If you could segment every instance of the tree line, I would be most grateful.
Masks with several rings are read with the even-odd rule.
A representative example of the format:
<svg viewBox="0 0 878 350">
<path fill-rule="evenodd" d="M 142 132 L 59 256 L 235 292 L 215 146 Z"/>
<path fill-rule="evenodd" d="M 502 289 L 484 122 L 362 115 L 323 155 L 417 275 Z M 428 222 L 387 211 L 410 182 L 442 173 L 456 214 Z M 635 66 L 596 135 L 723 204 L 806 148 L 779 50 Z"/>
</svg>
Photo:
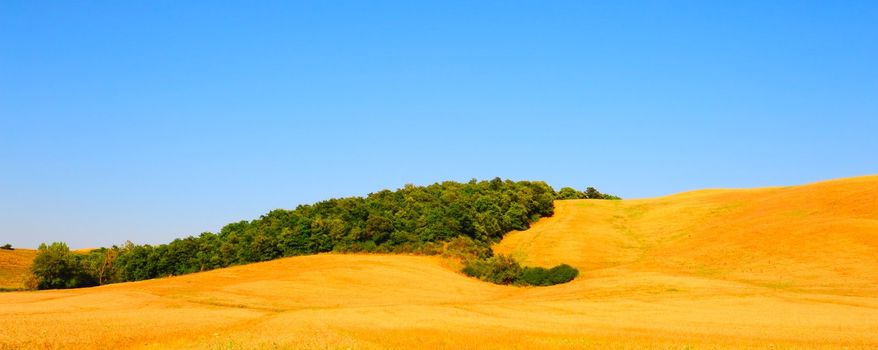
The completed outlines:
<svg viewBox="0 0 878 350">
<path fill-rule="evenodd" d="M 558 192 L 556 198 L 561 200 L 574 199 L 597 199 L 618 200 L 622 198 L 614 195 L 602 193 L 593 187 L 587 187 L 585 191 L 579 191 L 573 188 L 569 187 L 562 187 Z"/>
<path fill-rule="evenodd" d="M 326 252 L 353 252 L 442 254 L 449 248 L 471 250 L 481 259 L 491 257 L 490 245 L 500 240 L 509 231 L 526 229 L 537 219 L 554 214 L 553 199 L 567 199 L 568 191 L 562 188 L 563 198 L 543 181 L 514 181 L 497 178 L 489 181 L 443 182 L 425 186 L 408 185 L 395 191 L 384 190 L 361 197 L 336 198 L 308 205 L 301 205 L 292 210 L 276 209 L 252 221 L 240 221 L 226 225 L 217 233 L 207 232 L 158 245 L 125 243 L 121 246 L 97 249 L 85 254 L 72 254 L 66 244 L 58 242 L 40 246 L 32 270 L 35 277 L 34 288 L 71 288 L 178 275 L 285 257 Z M 583 192 L 575 191 L 576 198 L 592 196 L 607 196 L 590 188 Z"/>
</svg>

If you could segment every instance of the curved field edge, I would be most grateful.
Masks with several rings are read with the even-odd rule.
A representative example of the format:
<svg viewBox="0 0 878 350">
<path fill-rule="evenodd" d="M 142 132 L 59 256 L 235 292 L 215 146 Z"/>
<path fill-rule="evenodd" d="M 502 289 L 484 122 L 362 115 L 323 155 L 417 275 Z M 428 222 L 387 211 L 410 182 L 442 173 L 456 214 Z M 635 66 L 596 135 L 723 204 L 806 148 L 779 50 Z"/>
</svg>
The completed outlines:
<svg viewBox="0 0 878 350">
<path fill-rule="evenodd" d="M 546 266 L 567 262 L 588 274 L 619 273 L 614 270 L 645 271 L 687 275 L 741 282 L 777 289 L 833 294 L 868 296 L 878 295 L 878 242 L 878 176 L 867 176 L 798 186 L 745 190 L 704 190 L 651 199 L 612 201 L 581 200 L 556 202 L 556 217 L 536 223 L 530 230 L 510 233 L 494 250 L 513 255 L 526 264 Z"/>
<path fill-rule="evenodd" d="M 556 202 L 556 215 L 536 223 L 530 230 L 509 234 L 494 250 L 518 254 L 527 264 L 549 266 L 564 261 L 581 269 L 580 277 L 568 284 L 539 288 L 522 288 L 494 285 L 465 277 L 438 257 L 387 255 L 321 255 L 296 257 L 181 276 L 83 289 L 0 294 L 0 348 L 364 348 L 746 348 L 875 348 L 878 344 L 878 305 L 875 261 L 878 177 L 870 176 L 786 188 L 699 191 L 658 198 L 608 202 L 584 200 Z"/>
</svg>

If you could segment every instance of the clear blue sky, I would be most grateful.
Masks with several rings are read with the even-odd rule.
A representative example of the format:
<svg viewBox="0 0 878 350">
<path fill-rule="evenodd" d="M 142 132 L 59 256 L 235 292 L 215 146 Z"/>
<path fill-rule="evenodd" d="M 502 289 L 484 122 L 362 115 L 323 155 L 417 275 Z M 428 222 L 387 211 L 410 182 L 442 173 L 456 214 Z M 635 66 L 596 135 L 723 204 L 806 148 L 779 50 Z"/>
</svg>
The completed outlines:
<svg viewBox="0 0 878 350">
<path fill-rule="evenodd" d="M 62 240 L 77 248 L 124 243 L 158 243 L 219 228 L 227 222 L 256 218 L 271 209 L 413 184 L 495 177 L 544 180 L 557 188 L 592 186 L 625 197 L 648 197 L 707 187 L 746 187 L 795 184 L 878 172 L 878 1 L 833 1 L 625 2 L 545 1 L 377 2 L 46 1 L 0 1 L 0 243 L 31 247 L 45 241 Z"/>
</svg>

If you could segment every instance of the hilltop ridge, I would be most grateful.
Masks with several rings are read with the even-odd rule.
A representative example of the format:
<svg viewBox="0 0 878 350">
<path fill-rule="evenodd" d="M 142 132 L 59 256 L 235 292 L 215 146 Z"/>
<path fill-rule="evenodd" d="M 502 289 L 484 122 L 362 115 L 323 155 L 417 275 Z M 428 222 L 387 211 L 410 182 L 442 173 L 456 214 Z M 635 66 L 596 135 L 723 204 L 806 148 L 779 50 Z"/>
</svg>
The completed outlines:
<svg viewBox="0 0 878 350">
<path fill-rule="evenodd" d="M 494 250 L 518 256 L 527 263 L 546 265 L 563 260 L 585 270 L 616 268 L 682 273 L 792 289 L 866 295 L 878 295 L 878 260 L 869 257 L 878 256 L 878 176 L 866 176 L 795 186 L 736 190 L 730 189 L 686 192 L 663 197 L 609 202 L 593 201 L 562 201 L 556 203 L 556 217 L 539 222 L 528 231 L 511 233 Z"/>
<path fill-rule="evenodd" d="M 325 254 L 289 258 L 167 278 L 81 289 L 0 294 L 0 348 L 37 347 L 90 348 L 394 348 L 663 348 L 703 347 L 736 348 L 873 348 L 878 345 L 878 197 L 878 176 L 866 176 L 797 186 L 679 193 L 664 197 L 619 201 L 575 200 L 555 201 L 555 215 L 538 220 L 530 229 L 507 234 L 493 250 L 514 255 L 529 265 L 549 266 L 565 261 L 583 271 L 578 278 L 568 284 L 537 288 L 501 286 L 466 277 L 440 257 L 399 255 Z"/>
</svg>

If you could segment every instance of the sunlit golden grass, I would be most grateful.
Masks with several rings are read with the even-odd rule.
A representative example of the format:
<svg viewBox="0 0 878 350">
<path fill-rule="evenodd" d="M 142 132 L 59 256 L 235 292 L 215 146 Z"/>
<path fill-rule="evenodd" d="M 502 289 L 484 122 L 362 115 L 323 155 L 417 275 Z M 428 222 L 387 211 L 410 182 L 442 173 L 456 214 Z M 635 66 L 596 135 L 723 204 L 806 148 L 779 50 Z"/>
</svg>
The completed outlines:
<svg viewBox="0 0 878 350">
<path fill-rule="evenodd" d="M 704 190 L 651 199 L 612 201 L 581 200 L 556 202 L 556 216 L 540 221 L 530 230 L 512 233 L 494 249 L 517 256 L 528 264 L 548 266 L 566 262 L 581 269 L 580 277 L 570 283 L 551 287 L 521 288 L 494 285 L 467 278 L 436 257 L 329 254 L 290 258 L 171 278 L 76 290 L 0 293 L 0 348 L 200 348 L 204 349 L 275 348 L 392 348 L 505 349 L 509 348 L 610 349 L 647 348 L 665 349 L 706 348 L 868 348 L 878 348 L 878 175 L 793 187 L 746 190 Z"/>
<path fill-rule="evenodd" d="M 26 249 L 20 249 L 10 250 L 0 249 L 0 289 L 12 290 L 15 289 L 21 289 L 25 287 L 24 282 L 29 273 L 32 262 L 36 254 L 36 250 Z"/>
</svg>

